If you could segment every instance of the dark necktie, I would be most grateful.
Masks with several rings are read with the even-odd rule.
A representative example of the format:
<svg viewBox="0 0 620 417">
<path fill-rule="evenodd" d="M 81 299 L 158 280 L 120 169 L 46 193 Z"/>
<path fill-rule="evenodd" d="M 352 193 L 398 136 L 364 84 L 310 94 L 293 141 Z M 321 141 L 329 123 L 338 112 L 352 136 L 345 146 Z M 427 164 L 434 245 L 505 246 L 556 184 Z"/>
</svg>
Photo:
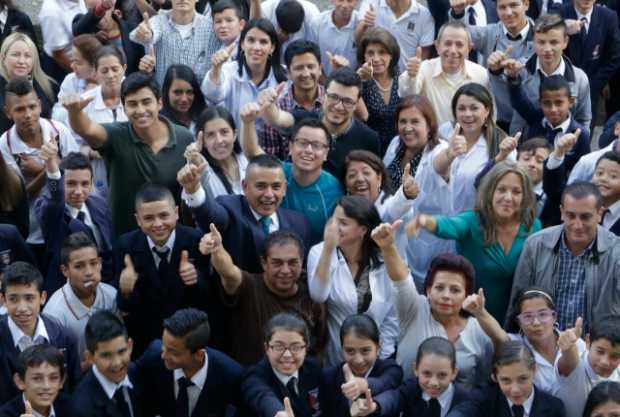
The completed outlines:
<svg viewBox="0 0 620 417">
<path fill-rule="evenodd" d="M 524 407 L 521 405 L 512 405 L 512 412 L 514 417 L 523 417 L 524 415 Z"/>
<path fill-rule="evenodd" d="M 547 141 L 553 146 L 555 142 L 557 135 L 562 133 L 562 129 L 560 128 L 551 128 L 547 127 L 548 131 L 547 136 Z"/>
<path fill-rule="evenodd" d="M 270 227 L 272 223 L 272 221 L 271 217 L 267 216 L 264 216 L 260 218 L 259 222 L 261 223 L 262 229 L 266 236 L 268 236 L 270 233 Z"/>
<path fill-rule="evenodd" d="M 86 220 L 85 213 L 86 212 L 80 211 L 77 214 L 76 219 L 83 224 L 86 229 L 86 233 L 95 244 L 97 243 L 94 233 L 93 229 L 87 224 L 86 223 L 85 218 Z"/>
<path fill-rule="evenodd" d="M 509 40 L 513 41 L 517 41 L 522 39 L 522 37 L 521 33 L 517 34 L 518 35 L 513 35 L 508 32 L 507 31 L 506 35 Z"/>
<path fill-rule="evenodd" d="M 169 264 L 168 260 L 169 248 L 159 249 L 153 246 L 153 252 L 159 257 L 160 261 L 157 269 L 161 279 L 165 280 L 168 269 Z"/>
<path fill-rule="evenodd" d="M 114 396 L 114 399 L 120 412 L 123 417 L 131 417 L 130 407 L 128 403 L 125 398 L 123 391 L 124 390 L 122 386 L 116 389 Z"/>
<path fill-rule="evenodd" d="M 426 417 L 440 417 L 441 415 L 441 407 L 437 398 L 432 398 L 428 401 L 427 406 L 427 410 Z"/>
<path fill-rule="evenodd" d="M 468 8 L 468 24 L 471 26 L 476 26 L 476 22 L 475 11 L 473 7 Z M 478 61 L 478 54 L 476 50 L 472 47 L 472 49 L 469 54 L 468 59 L 473 62 L 477 63 Z"/>
<path fill-rule="evenodd" d="M 176 399 L 176 417 L 189 417 L 190 415 L 188 395 L 188 387 L 195 385 L 191 380 L 185 377 L 178 378 L 178 395 Z"/>
<path fill-rule="evenodd" d="M 587 38 L 587 28 L 586 26 L 588 22 L 588 20 L 586 17 L 582 17 L 580 20 L 582 24 L 581 26 L 580 33 L 580 37 L 582 42 L 585 42 Z"/>
</svg>

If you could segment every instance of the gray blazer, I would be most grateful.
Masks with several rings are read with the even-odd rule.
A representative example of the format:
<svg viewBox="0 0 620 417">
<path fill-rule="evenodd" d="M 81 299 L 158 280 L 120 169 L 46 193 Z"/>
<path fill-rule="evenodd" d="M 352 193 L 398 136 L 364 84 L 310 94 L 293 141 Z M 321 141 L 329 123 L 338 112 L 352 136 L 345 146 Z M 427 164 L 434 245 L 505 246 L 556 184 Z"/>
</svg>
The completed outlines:
<svg viewBox="0 0 620 417">
<path fill-rule="evenodd" d="M 598 225 L 597 230 L 596 249 L 586 260 L 585 274 L 587 303 L 586 322 L 592 323 L 608 315 L 620 316 L 620 238 Z M 564 225 L 559 225 L 544 229 L 530 236 L 526 241 L 515 272 L 510 305 L 512 306 L 517 295 L 522 290 L 530 286 L 536 286 L 544 289 L 555 299 L 555 289 L 559 265 L 559 247 Z"/>
<path fill-rule="evenodd" d="M 567 80 L 570 86 L 571 94 L 575 101 L 573 106 L 571 112 L 575 120 L 589 130 L 592 118 L 592 114 L 590 94 L 590 86 L 588 78 L 584 71 L 573 65 L 567 57 L 563 57 L 565 65 L 565 71 L 564 76 Z M 540 81 L 540 75 L 536 70 L 536 64 L 537 56 L 533 55 L 526 63 L 525 67 L 520 74 L 520 78 L 525 92 L 530 99 L 538 106 Z M 510 134 L 514 134 L 527 128 L 528 124 L 521 116 L 518 112 L 514 110 L 510 127 Z"/>
</svg>

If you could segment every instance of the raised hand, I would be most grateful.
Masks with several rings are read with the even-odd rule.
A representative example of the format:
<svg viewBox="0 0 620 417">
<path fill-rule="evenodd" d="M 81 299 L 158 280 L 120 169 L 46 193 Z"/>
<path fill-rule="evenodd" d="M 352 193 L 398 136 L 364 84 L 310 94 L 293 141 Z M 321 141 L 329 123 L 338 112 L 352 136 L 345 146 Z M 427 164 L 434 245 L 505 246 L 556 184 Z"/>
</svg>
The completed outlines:
<svg viewBox="0 0 620 417">
<path fill-rule="evenodd" d="M 126 299 L 133 291 L 136 283 L 139 277 L 135 269 L 131 258 L 129 254 L 126 254 L 124 258 L 124 268 L 121 273 L 119 280 L 119 288 L 122 294 Z"/>
<path fill-rule="evenodd" d="M 59 166 L 58 145 L 56 139 L 52 137 L 49 141 L 44 142 L 40 150 L 39 156 L 45 163 L 46 171 L 49 173 L 55 173 L 59 171 Z"/>
<path fill-rule="evenodd" d="M 464 14 L 466 6 L 469 4 L 466 0 L 450 0 L 450 8 L 453 10 L 454 14 L 459 16 L 463 14 Z"/>
<path fill-rule="evenodd" d="M 503 63 L 504 70 L 504 74 L 509 78 L 515 79 L 518 78 L 519 74 L 525 65 L 518 60 L 511 58 L 507 58 Z"/>
<path fill-rule="evenodd" d="M 181 253 L 181 257 L 179 265 L 179 274 L 185 286 L 192 286 L 197 284 L 198 280 L 198 272 L 196 268 L 189 258 L 189 254 L 187 250 L 183 250 Z"/>
<path fill-rule="evenodd" d="M 503 70 L 508 62 L 507 62 L 513 49 L 510 44 L 505 51 L 496 50 L 490 55 L 487 61 L 487 65 L 488 69 L 495 72 Z"/>
<path fill-rule="evenodd" d="M 405 230 L 407 237 L 411 238 L 412 237 L 417 237 L 421 229 L 425 227 L 426 221 L 427 216 L 423 214 L 419 214 L 405 226 Z"/>
<path fill-rule="evenodd" d="M 352 417 L 360 417 L 367 416 L 373 413 L 377 410 L 377 404 L 373 401 L 370 389 L 367 389 L 365 393 L 364 398 L 360 398 L 352 402 L 350 409 L 350 413 Z"/>
<path fill-rule="evenodd" d="M 62 103 L 69 113 L 77 113 L 83 110 L 90 102 L 94 100 L 95 96 L 90 96 L 86 98 L 82 98 L 79 94 L 68 94 L 70 95 L 63 96 L 61 100 Z"/>
<path fill-rule="evenodd" d="M 345 57 L 340 55 L 334 55 L 329 51 L 326 52 L 330 65 L 332 71 L 346 67 L 348 67 L 350 64 L 349 60 Z"/>
<path fill-rule="evenodd" d="M 466 138 L 462 134 L 460 124 L 456 123 L 452 134 L 447 152 L 450 159 L 454 159 L 459 156 L 464 155 L 467 151 L 467 145 Z"/>
<path fill-rule="evenodd" d="M 368 385 L 367 380 L 363 378 L 355 377 L 347 363 L 345 363 L 343 367 L 343 371 L 345 382 L 341 385 L 341 389 L 344 396 L 351 401 L 353 401 L 359 397 L 363 393 L 368 389 Z"/>
<path fill-rule="evenodd" d="M 336 248 L 339 242 L 338 233 L 338 229 L 337 220 L 332 216 L 328 221 L 325 226 L 324 231 L 324 244 L 328 249 L 332 249 Z"/>
<path fill-rule="evenodd" d="M 362 23 L 364 27 L 369 28 L 374 26 L 376 21 L 376 13 L 372 4 L 371 4 L 368 9 L 365 13 L 363 17 Z"/>
<path fill-rule="evenodd" d="M 204 136 L 204 131 L 199 131 L 195 142 L 189 144 L 185 149 L 184 153 L 184 157 L 188 163 L 200 167 L 204 164 L 209 164 L 201 153 L 203 148 L 204 142 L 203 138 Z"/>
<path fill-rule="evenodd" d="M 481 287 L 477 293 L 478 294 L 474 293 L 466 297 L 462 305 L 462 309 L 477 317 L 485 311 L 485 300 L 484 291 Z"/>
<path fill-rule="evenodd" d="M 210 227 L 210 233 L 205 234 L 201 239 L 199 245 L 199 251 L 204 255 L 209 255 L 213 253 L 222 247 L 222 239 L 221 235 L 214 224 L 212 222 L 209 227 Z"/>
<path fill-rule="evenodd" d="M 389 223 L 383 223 L 373 229 L 371 233 L 371 237 L 373 240 L 379 247 L 381 249 L 387 248 L 395 243 L 395 231 L 403 225 L 403 220 L 400 219 L 391 224 Z"/>
<path fill-rule="evenodd" d="M 247 124 L 255 123 L 262 111 L 261 106 L 256 102 L 249 102 L 242 107 L 240 111 L 240 117 L 243 122 Z"/>
<path fill-rule="evenodd" d="M 148 13 L 144 11 L 143 16 L 143 20 L 138 26 L 136 32 L 136 39 L 143 43 L 149 43 L 153 39 L 153 35 L 152 28 L 150 24 L 150 17 Z"/>
<path fill-rule="evenodd" d="M 554 153 L 556 157 L 560 158 L 564 156 L 565 154 L 569 152 L 576 143 L 581 133 L 581 129 L 577 129 L 574 133 L 567 133 L 562 136 L 555 141 L 554 148 Z"/>
<path fill-rule="evenodd" d="M 187 193 L 192 194 L 199 190 L 202 176 L 208 166 L 206 159 L 201 154 L 199 159 L 197 155 L 190 152 L 189 155 L 189 163 L 183 166 L 177 173 L 177 180 Z M 194 163 L 200 164 L 198 166 Z"/>
<path fill-rule="evenodd" d="M 573 347 L 578 341 L 582 334 L 583 319 L 580 317 L 578 317 L 573 328 L 564 331 L 560 333 L 557 343 L 559 348 L 563 352 Z"/>
<path fill-rule="evenodd" d="M 423 60 L 422 48 L 418 46 L 416 49 L 416 55 L 408 58 L 406 67 L 408 76 L 414 80 L 417 76 Z"/>
<path fill-rule="evenodd" d="M 156 61 L 155 52 L 152 45 L 146 49 L 146 53 L 140 60 L 138 69 L 143 72 L 150 73 L 154 71 L 156 65 Z"/>
<path fill-rule="evenodd" d="M 30 178 L 35 177 L 40 174 L 45 167 L 41 160 L 39 156 L 22 153 L 18 155 L 20 160 L 19 167 L 24 176 Z"/>
<path fill-rule="evenodd" d="M 282 411 L 277 412 L 274 417 L 294 417 L 294 413 L 289 399 L 288 397 L 285 397 L 283 401 L 284 406 L 284 410 Z"/>
<path fill-rule="evenodd" d="M 402 177 L 402 184 L 404 196 L 408 199 L 415 199 L 419 195 L 420 189 L 414 177 L 411 173 L 411 168 L 410 163 L 407 163 L 404 169 Z"/>
<path fill-rule="evenodd" d="M 232 43 L 226 47 L 219 50 L 213 54 L 211 59 L 212 65 L 212 70 L 219 72 L 223 64 L 229 60 L 234 51 L 236 44 Z"/>
<path fill-rule="evenodd" d="M 33 409 L 30 402 L 28 400 L 24 400 L 24 405 L 25 409 L 24 413 L 19 417 L 34 417 L 34 414 Z"/>
<path fill-rule="evenodd" d="M 372 79 L 373 77 L 373 69 L 372 65 L 370 61 L 368 61 L 358 68 L 357 73 L 362 80 L 363 81 L 368 81 Z"/>
<path fill-rule="evenodd" d="M 499 153 L 496 161 L 501 161 L 506 159 L 517 147 L 521 136 L 521 132 L 517 132 L 514 137 L 507 136 L 500 142 L 499 147 Z"/>
<path fill-rule="evenodd" d="M 584 23 L 580 20 L 576 19 L 565 19 L 566 28 L 566 32 L 568 36 L 573 35 L 580 33 L 582 27 Z"/>
</svg>

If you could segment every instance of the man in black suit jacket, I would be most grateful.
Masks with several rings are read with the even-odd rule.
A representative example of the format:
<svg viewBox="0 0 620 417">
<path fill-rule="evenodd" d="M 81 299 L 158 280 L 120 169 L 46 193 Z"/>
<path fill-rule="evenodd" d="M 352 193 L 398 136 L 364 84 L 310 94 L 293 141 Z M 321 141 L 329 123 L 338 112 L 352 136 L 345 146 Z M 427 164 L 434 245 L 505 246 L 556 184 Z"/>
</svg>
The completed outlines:
<svg viewBox="0 0 620 417">
<path fill-rule="evenodd" d="M 207 269 L 206 259 L 198 253 L 199 242 L 202 235 L 198 230 L 178 224 L 178 211 L 171 193 L 165 187 L 153 184 L 145 184 L 136 195 L 136 218 L 140 229 L 122 235 L 119 239 L 116 250 L 116 264 L 125 266 L 119 275 L 119 291 L 117 295 L 117 303 L 120 310 L 128 315 L 125 317 L 129 334 L 134 340 L 134 356 L 140 355 L 152 340 L 160 338 L 162 333 L 162 323 L 165 318 L 171 316 L 176 310 L 187 307 L 207 308 L 207 281 L 203 274 Z"/>
<path fill-rule="evenodd" d="M 242 370 L 241 366 L 224 354 L 213 349 L 207 348 L 210 332 L 207 313 L 194 309 L 182 309 L 164 321 L 163 344 L 158 340 L 153 342 L 142 357 L 136 363 L 136 371 L 141 394 L 145 396 L 139 399 L 144 406 L 144 417 L 191 417 L 226 416 L 233 415 L 239 396 L 239 387 Z"/>
</svg>

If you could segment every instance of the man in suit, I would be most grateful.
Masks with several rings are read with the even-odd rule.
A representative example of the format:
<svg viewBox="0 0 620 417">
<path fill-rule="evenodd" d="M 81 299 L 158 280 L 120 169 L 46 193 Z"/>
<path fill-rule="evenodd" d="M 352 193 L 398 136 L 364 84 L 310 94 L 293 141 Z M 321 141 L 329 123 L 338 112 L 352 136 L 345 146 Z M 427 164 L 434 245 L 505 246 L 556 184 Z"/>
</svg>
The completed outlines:
<svg viewBox="0 0 620 417">
<path fill-rule="evenodd" d="M 618 26 L 618 17 L 615 12 L 590 0 L 573 0 L 572 2 L 564 4 L 560 10 L 562 18 L 580 21 L 581 30 L 570 36 L 568 46 L 565 52 L 575 66 L 582 69 L 589 77 L 592 114 L 596 114 L 597 106 L 602 90 L 620 67 L 620 32 Z"/>
<path fill-rule="evenodd" d="M 136 363 L 136 370 L 143 397 L 140 402 L 144 405 L 144 417 L 158 416 L 165 417 L 199 417 L 232 415 L 239 396 L 239 387 L 242 371 L 241 366 L 223 353 L 207 347 L 210 335 L 210 330 L 207 313 L 192 308 L 179 310 L 164 321 L 162 341 L 154 341 L 140 359 Z"/>
<path fill-rule="evenodd" d="M 245 179 L 241 182 L 245 195 L 232 195 L 220 196 L 214 199 L 205 192 L 200 183 L 201 173 L 198 167 L 191 165 L 179 171 L 178 180 L 183 187 L 183 197 L 190 208 L 198 224 L 203 231 L 208 232 L 212 222 L 222 235 L 223 245 L 239 268 L 250 273 L 258 273 L 262 271 L 259 254 L 263 251 L 264 243 L 268 234 L 277 230 L 294 231 L 302 240 L 306 248 L 310 248 L 310 228 L 308 222 L 302 214 L 291 210 L 280 208 L 287 186 L 284 172 L 281 163 L 273 156 L 262 154 L 251 159 L 248 164 Z"/>
<path fill-rule="evenodd" d="M 171 192 L 165 187 L 154 184 L 145 184 L 137 193 L 135 199 L 136 219 L 140 229 L 125 234 L 120 237 L 115 252 L 118 265 L 125 265 L 119 276 L 119 290 L 117 294 L 117 303 L 119 310 L 126 314 L 125 318 L 129 334 L 134 340 L 134 355 L 140 355 L 151 341 L 161 337 L 163 320 L 179 309 L 188 307 L 207 308 L 207 281 L 203 274 L 207 269 L 206 260 L 198 253 L 198 246 L 202 234 L 198 230 L 178 224 L 178 210 Z"/>
<path fill-rule="evenodd" d="M 32 265 L 24 262 L 15 262 L 4 269 L 2 281 L 1 298 L 9 314 L 0 321 L 0 404 L 10 400 L 19 393 L 13 378 L 16 371 L 19 353 L 30 346 L 47 343 L 56 347 L 63 352 L 67 377 L 65 388 L 69 391 L 76 385 L 80 375 L 80 363 L 78 355 L 76 342 L 71 336 L 68 331 L 55 320 L 40 314 L 40 310 L 46 299 L 46 292 L 42 290 L 43 278 L 39 271 Z"/>
<path fill-rule="evenodd" d="M 0 275 L 5 267 L 16 261 L 23 261 L 33 264 L 35 263 L 35 259 L 23 238 L 16 227 L 11 224 L 0 224 Z"/>
<path fill-rule="evenodd" d="M 73 393 L 71 401 L 71 417 L 142 417 L 140 402 L 136 400 L 138 396 L 134 378 L 128 374 L 133 342 L 128 336 L 127 330 L 119 317 L 106 309 L 95 313 L 89 320 L 85 329 L 85 336 L 87 348 L 86 357 L 93 364 L 90 370 L 86 373 Z"/>
<path fill-rule="evenodd" d="M 51 293 L 61 287 L 66 282 L 60 270 L 60 253 L 62 243 L 67 236 L 76 232 L 85 232 L 96 244 L 102 260 L 102 279 L 106 282 L 111 282 L 113 278 L 112 235 L 111 212 L 105 199 L 93 193 L 92 168 L 89 159 L 81 153 L 74 152 L 67 155 L 59 166 L 58 147 L 54 141 L 49 141 L 42 146 L 40 157 L 45 161 L 45 165 L 49 195 L 43 195 L 35 203 L 35 211 L 42 228 L 46 246 L 46 255 L 49 260 L 45 285 L 45 289 Z"/>
</svg>

